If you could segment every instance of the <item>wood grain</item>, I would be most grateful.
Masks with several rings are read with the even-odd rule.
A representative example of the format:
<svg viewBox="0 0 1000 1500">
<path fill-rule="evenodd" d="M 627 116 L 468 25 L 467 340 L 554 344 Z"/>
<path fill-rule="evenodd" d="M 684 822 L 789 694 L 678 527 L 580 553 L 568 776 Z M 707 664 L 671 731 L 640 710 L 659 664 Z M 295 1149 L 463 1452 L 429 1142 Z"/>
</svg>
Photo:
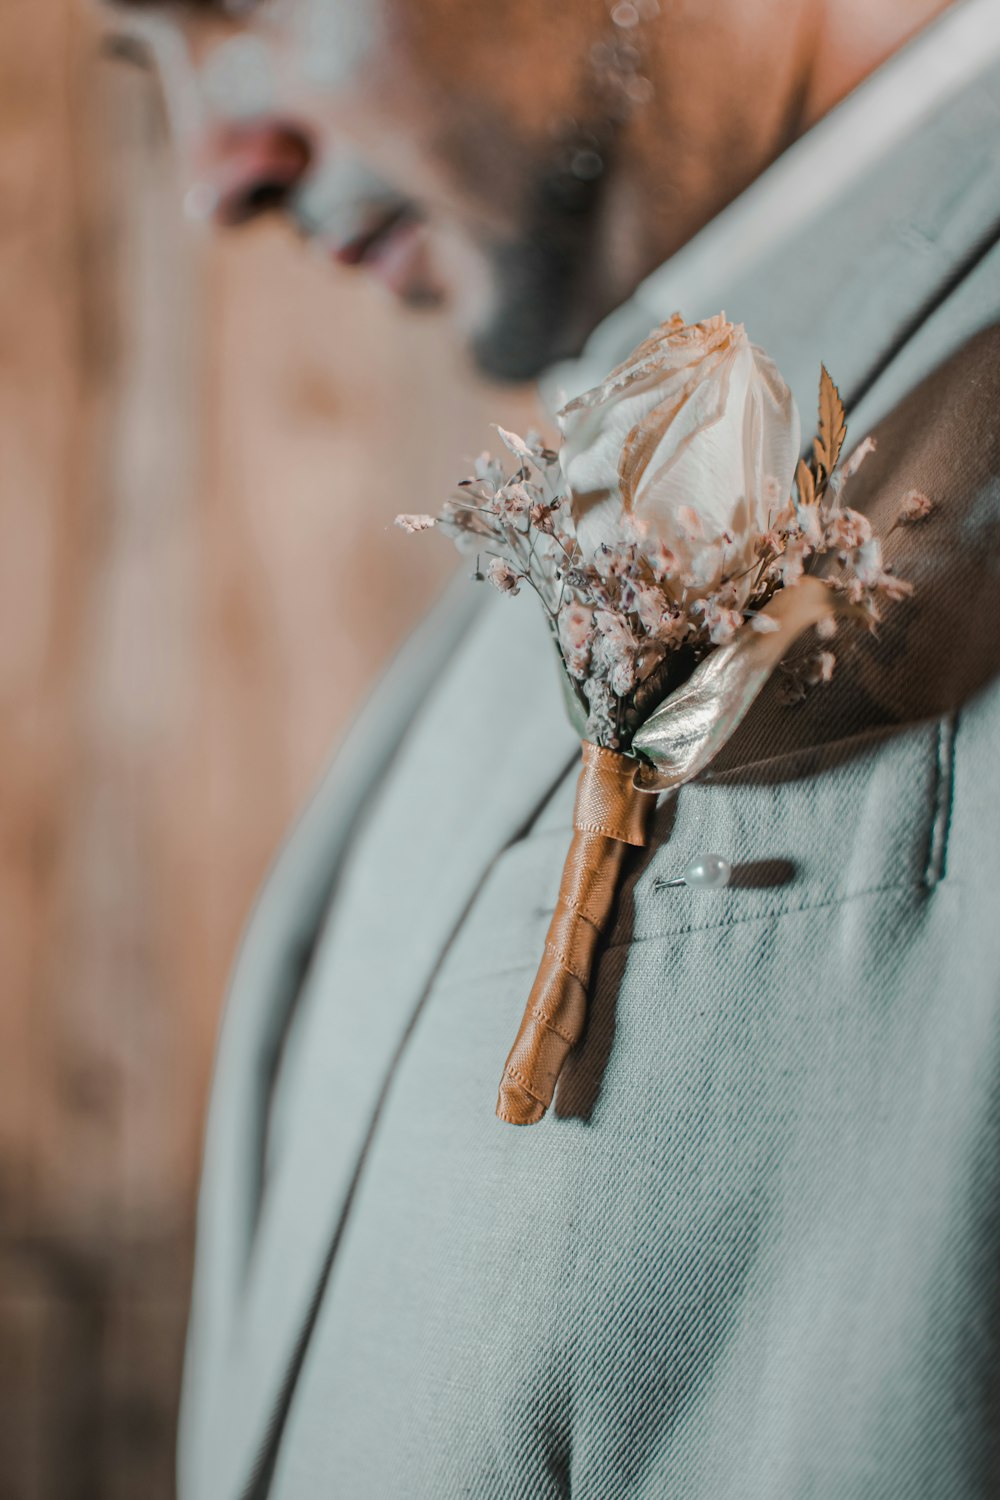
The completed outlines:
<svg viewBox="0 0 1000 1500">
<path fill-rule="evenodd" d="M 70 0 L 6 0 L 0 67 L 0 864 L 0 1495 L 5 1500 L 159 1500 L 172 1494 L 173 1423 L 186 1302 L 198 1149 L 218 1008 L 238 931 L 271 852 L 373 676 L 454 563 L 435 538 L 407 539 L 390 526 L 395 511 L 430 509 L 488 438 L 488 419 L 519 428 L 533 412 L 528 399 L 477 388 L 438 321 L 400 315 L 375 292 L 314 262 L 275 227 L 252 230 L 227 245 L 196 241 L 180 221 L 155 89 L 149 79 L 99 59 L 95 20 Z"/>
</svg>

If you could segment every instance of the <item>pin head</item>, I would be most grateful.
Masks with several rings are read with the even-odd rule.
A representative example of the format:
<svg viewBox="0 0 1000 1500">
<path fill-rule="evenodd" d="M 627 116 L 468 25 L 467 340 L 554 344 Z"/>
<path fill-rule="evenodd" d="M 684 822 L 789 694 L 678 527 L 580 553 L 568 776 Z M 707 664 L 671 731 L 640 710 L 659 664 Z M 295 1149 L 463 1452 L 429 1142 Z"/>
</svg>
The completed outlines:
<svg viewBox="0 0 1000 1500">
<path fill-rule="evenodd" d="M 728 885 L 732 875 L 732 866 L 723 856 L 713 853 L 703 853 L 695 856 L 685 868 L 683 879 L 687 886 L 705 889 L 720 889 Z"/>
</svg>

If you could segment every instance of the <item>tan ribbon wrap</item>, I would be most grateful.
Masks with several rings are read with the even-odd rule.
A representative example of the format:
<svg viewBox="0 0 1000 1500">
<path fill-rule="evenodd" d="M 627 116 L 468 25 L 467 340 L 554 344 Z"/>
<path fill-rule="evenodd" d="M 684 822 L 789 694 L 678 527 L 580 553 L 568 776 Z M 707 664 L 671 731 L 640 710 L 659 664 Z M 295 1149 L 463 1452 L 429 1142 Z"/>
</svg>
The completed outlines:
<svg viewBox="0 0 1000 1500">
<path fill-rule="evenodd" d="M 775 595 L 763 611 L 777 626 L 764 634 L 745 624 L 732 643 L 707 655 L 688 681 L 648 717 L 631 742 L 643 761 L 585 742 L 574 815 L 574 835 L 564 867 L 558 901 L 546 939 L 545 952 L 500 1083 L 497 1117 L 512 1124 L 537 1124 L 549 1106 L 565 1057 L 581 1037 L 586 1017 L 588 990 L 598 936 L 608 921 L 627 845 L 644 846 L 656 793 L 681 786 L 701 772 L 736 730 L 764 685 L 797 637 L 807 628 L 837 614 L 852 612 L 821 578 L 811 576 Z"/>
<path fill-rule="evenodd" d="M 574 814 L 574 833 L 563 871 L 557 905 L 548 930 L 543 957 L 500 1083 L 496 1114 L 503 1121 L 520 1125 L 540 1122 L 551 1102 L 565 1057 L 580 1039 L 586 1019 L 588 990 L 597 940 L 610 915 L 626 847 L 646 845 L 651 813 L 657 799 L 634 786 L 635 759 L 584 741 Z"/>
</svg>

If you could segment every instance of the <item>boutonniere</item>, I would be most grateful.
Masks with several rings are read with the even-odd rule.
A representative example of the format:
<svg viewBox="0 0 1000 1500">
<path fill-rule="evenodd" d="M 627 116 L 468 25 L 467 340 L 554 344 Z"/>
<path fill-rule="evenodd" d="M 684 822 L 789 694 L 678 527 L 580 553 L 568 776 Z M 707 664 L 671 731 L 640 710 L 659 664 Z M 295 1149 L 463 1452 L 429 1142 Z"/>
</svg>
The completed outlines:
<svg viewBox="0 0 1000 1500">
<path fill-rule="evenodd" d="M 789 676 L 791 697 L 830 677 L 835 661 L 829 643 L 841 614 L 875 627 L 884 603 L 910 590 L 883 565 L 881 547 L 865 516 L 843 505 L 843 484 L 873 445 L 868 439 L 838 468 L 846 432 L 843 404 L 825 368 L 821 371 L 818 432 L 808 460 L 800 460 L 800 421 L 793 397 L 773 362 L 749 341 L 743 328 L 720 315 L 689 326 L 677 315 L 663 325 L 599 386 L 569 403 L 557 417 L 563 440 L 559 452 L 497 428 L 515 467 L 484 456 L 439 515 L 399 515 L 396 522 L 411 533 L 440 526 L 477 559 L 475 575 L 510 596 L 529 590 L 539 598 L 561 661 L 568 713 L 583 742 L 572 839 L 541 963 L 500 1084 L 497 1115 L 516 1125 L 540 1121 L 551 1101 L 563 1062 L 583 1032 L 594 950 L 609 917 L 626 848 L 646 844 L 655 794 L 678 786 L 700 773 L 731 735 L 801 632 L 815 626 L 821 647 Z"/>
</svg>

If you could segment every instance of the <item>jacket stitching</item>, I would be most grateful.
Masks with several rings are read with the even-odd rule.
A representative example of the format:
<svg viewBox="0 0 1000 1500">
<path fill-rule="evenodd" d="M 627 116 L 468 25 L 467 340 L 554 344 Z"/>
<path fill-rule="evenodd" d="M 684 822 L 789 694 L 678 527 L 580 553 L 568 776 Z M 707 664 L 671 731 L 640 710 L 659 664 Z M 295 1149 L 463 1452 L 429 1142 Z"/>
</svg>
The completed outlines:
<svg viewBox="0 0 1000 1500">
<path fill-rule="evenodd" d="M 930 891 L 947 875 L 947 854 L 952 813 L 954 782 L 954 745 L 957 726 L 957 714 L 950 714 L 939 722 L 933 808 L 928 846 L 928 855 L 922 883 Z"/>
<path fill-rule="evenodd" d="M 750 914 L 734 913 L 711 922 L 685 924 L 680 926 L 665 928 L 610 944 L 609 949 L 637 946 L 642 943 L 657 941 L 665 937 L 681 936 L 695 932 L 748 925 L 756 922 L 767 921 L 787 915 L 796 915 L 845 905 L 855 900 L 876 894 L 897 893 L 901 895 L 922 893 L 922 885 L 904 881 L 891 881 L 842 894 L 818 899 L 805 899 L 799 903 L 782 904 Z"/>
<path fill-rule="evenodd" d="M 806 899 L 801 904 L 776 906 L 750 914 L 735 913 L 711 922 L 659 927 L 647 933 L 612 942 L 602 949 L 601 953 L 618 952 L 645 944 L 658 942 L 694 933 L 746 926 L 756 923 L 773 921 L 782 917 L 806 914 L 812 911 L 843 906 L 855 900 L 878 894 L 891 894 L 923 896 L 925 888 L 919 881 L 892 881 L 840 895 L 817 899 Z M 462 967 L 461 972 L 448 975 L 448 981 L 466 984 L 480 980 L 493 980 L 537 971 L 538 961 L 536 957 L 502 967 Z M 551 911 L 543 911 L 538 916 L 551 916 Z"/>
</svg>

